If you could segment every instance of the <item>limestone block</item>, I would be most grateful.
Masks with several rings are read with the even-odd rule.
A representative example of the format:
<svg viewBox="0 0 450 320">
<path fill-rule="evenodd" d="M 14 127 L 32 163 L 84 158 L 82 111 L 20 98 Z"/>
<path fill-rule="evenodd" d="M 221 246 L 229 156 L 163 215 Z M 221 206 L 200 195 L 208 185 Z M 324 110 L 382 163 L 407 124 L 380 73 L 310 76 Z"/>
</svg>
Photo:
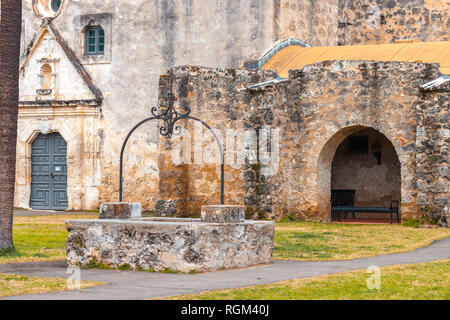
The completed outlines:
<svg viewBox="0 0 450 320">
<path fill-rule="evenodd" d="M 245 214 L 243 206 L 231 205 L 209 205 L 207 206 L 202 206 L 201 211 L 201 219 L 203 222 L 218 223 L 240 223 L 245 221 Z"/>
<path fill-rule="evenodd" d="M 142 208 L 140 203 L 116 202 L 111 203 L 105 203 L 100 206 L 100 214 L 99 219 L 122 219 L 141 218 L 141 214 Z"/>
<path fill-rule="evenodd" d="M 182 216 L 183 214 L 184 209 L 185 205 L 185 200 L 183 199 L 170 199 L 168 200 L 159 200 L 156 205 L 155 208 L 155 212 L 157 216 L 165 217 Z"/>
</svg>

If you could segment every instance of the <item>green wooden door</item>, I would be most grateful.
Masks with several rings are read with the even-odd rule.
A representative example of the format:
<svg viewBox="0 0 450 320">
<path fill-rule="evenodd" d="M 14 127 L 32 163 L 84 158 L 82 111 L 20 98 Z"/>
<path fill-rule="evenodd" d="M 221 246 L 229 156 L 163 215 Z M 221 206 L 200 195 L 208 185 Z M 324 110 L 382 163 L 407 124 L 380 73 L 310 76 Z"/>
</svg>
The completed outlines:
<svg viewBox="0 0 450 320">
<path fill-rule="evenodd" d="M 68 206 L 67 193 L 67 143 L 59 133 L 53 133 L 46 135 L 40 134 L 32 144 L 32 167 L 31 196 L 30 205 L 32 209 L 47 210 L 66 210 Z"/>
</svg>

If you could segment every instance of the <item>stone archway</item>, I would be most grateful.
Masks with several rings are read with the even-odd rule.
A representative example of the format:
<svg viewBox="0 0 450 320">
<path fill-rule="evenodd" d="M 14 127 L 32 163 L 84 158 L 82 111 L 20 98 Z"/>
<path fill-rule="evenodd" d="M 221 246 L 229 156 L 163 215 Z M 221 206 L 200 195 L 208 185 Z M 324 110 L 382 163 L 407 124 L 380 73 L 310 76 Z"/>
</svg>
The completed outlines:
<svg viewBox="0 0 450 320">
<path fill-rule="evenodd" d="M 381 132 L 369 127 L 358 125 L 343 128 L 333 135 L 325 144 L 320 153 L 317 165 L 317 202 L 320 215 L 330 220 L 331 216 L 331 190 L 355 190 L 355 206 L 389 206 L 391 200 L 398 200 L 402 203 L 401 172 L 401 161 L 391 141 Z M 355 141 L 363 144 L 362 150 L 355 150 Z M 381 152 L 381 156 L 376 152 Z"/>
</svg>

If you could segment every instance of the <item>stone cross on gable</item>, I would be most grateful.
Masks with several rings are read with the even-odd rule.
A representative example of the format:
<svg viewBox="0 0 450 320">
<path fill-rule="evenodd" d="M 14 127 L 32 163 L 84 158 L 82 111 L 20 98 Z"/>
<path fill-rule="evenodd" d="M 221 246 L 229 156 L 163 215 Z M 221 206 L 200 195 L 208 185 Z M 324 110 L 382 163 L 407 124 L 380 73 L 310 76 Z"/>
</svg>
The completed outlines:
<svg viewBox="0 0 450 320">
<path fill-rule="evenodd" d="M 54 39 L 50 34 L 46 34 L 45 36 L 44 34 L 43 41 L 43 45 L 46 46 L 46 52 L 49 53 L 50 53 L 52 45 L 51 46 L 51 41 L 55 40 Z"/>
</svg>

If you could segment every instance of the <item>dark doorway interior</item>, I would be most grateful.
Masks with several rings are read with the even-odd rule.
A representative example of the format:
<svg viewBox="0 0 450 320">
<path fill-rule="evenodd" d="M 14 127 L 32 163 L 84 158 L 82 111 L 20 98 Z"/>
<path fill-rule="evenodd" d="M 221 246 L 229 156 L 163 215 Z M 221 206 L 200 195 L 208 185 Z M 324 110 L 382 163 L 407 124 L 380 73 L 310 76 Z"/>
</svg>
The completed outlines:
<svg viewBox="0 0 450 320">
<path fill-rule="evenodd" d="M 332 197 L 345 199 L 350 205 L 358 207 L 389 207 L 392 200 L 401 200 L 401 182 L 400 163 L 395 150 L 392 144 L 384 135 L 373 129 L 369 128 L 365 128 L 347 137 L 339 146 L 336 151 L 332 164 L 331 186 L 332 192 Z M 344 216 L 344 221 L 361 220 L 367 219 L 368 221 L 383 220 L 389 220 L 389 213 L 361 213 L 347 214 L 346 219 Z M 352 195 L 353 199 L 347 199 Z"/>
</svg>

